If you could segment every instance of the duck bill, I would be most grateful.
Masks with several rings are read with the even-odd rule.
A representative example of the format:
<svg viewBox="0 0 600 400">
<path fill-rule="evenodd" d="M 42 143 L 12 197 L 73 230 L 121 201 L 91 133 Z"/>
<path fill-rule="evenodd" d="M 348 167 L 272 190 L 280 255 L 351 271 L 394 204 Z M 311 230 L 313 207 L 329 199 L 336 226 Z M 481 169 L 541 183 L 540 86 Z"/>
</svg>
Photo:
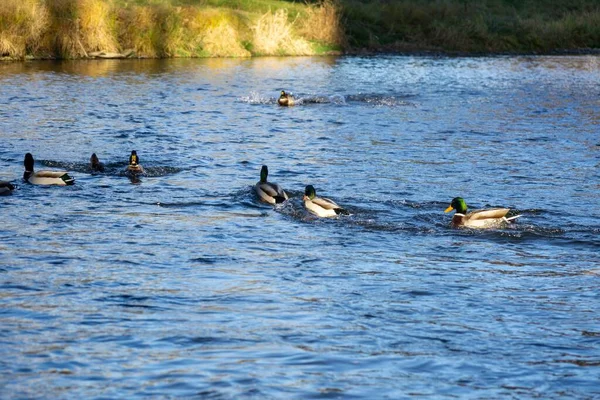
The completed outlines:
<svg viewBox="0 0 600 400">
<path fill-rule="evenodd" d="M 306 201 L 310 199 L 307 195 L 303 195 L 303 201 Z"/>
<path fill-rule="evenodd" d="M 448 208 L 446 208 L 444 212 L 447 213 L 455 209 L 451 206 L 448 206 Z"/>
</svg>

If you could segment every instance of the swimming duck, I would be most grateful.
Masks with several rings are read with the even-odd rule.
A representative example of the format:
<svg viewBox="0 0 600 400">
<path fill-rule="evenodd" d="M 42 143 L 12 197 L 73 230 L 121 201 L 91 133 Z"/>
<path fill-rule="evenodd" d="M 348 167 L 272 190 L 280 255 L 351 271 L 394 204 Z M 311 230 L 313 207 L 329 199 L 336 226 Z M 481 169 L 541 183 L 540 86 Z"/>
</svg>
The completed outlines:
<svg viewBox="0 0 600 400">
<path fill-rule="evenodd" d="M 293 95 L 282 90 L 281 95 L 278 100 L 278 104 L 281 106 L 292 106 L 295 104 L 294 100 Z"/>
<path fill-rule="evenodd" d="M 282 203 L 288 199 L 288 197 L 282 187 L 275 183 L 267 182 L 268 172 L 268 167 L 264 164 L 261 169 L 260 176 L 260 181 L 256 183 L 255 190 L 260 200 L 267 203 L 272 204 L 277 204 Z"/>
<path fill-rule="evenodd" d="M 140 163 L 140 160 L 137 154 L 136 150 L 132 150 L 129 159 L 129 164 L 127 168 L 127 170 L 133 173 L 142 173 L 144 172 L 143 168 Z"/>
<path fill-rule="evenodd" d="M 0 181 L 0 195 L 6 195 L 11 194 L 14 189 L 14 185 L 13 185 L 9 182 L 4 181 Z"/>
<path fill-rule="evenodd" d="M 467 205 L 463 198 L 457 197 L 452 200 L 450 205 L 445 211 L 446 213 L 456 209 L 456 212 L 452 219 L 452 227 L 459 227 L 463 226 L 471 228 L 491 228 L 500 227 L 508 223 L 521 216 L 519 215 L 507 218 L 505 217 L 509 210 L 508 208 L 498 208 L 483 210 L 477 210 L 467 213 Z"/>
<path fill-rule="evenodd" d="M 34 159 L 31 153 L 27 153 L 24 159 L 25 173 L 24 171 L 23 179 L 29 183 L 39 185 L 57 185 L 62 186 L 75 184 L 75 179 L 69 175 L 66 171 L 52 171 L 46 170 L 34 172 Z"/>
<path fill-rule="evenodd" d="M 315 188 L 311 185 L 307 185 L 305 189 L 305 193 L 303 197 L 304 204 L 306 209 L 312 213 L 320 217 L 334 217 L 341 214 L 348 215 L 348 211 L 342 208 L 333 201 L 329 199 L 317 197 Z"/>
<path fill-rule="evenodd" d="M 104 164 L 100 162 L 96 154 L 94 153 L 93 153 L 90 158 L 90 167 L 93 173 L 94 172 L 104 172 Z"/>
</svg>

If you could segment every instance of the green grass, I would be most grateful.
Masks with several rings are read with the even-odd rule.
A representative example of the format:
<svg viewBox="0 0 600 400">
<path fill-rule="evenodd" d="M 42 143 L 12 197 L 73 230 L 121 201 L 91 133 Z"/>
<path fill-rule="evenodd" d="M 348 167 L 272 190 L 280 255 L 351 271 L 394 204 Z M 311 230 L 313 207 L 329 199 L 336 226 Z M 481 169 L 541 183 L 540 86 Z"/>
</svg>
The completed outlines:
<svg viewBox="0 0 600 400">
<path fill-rule="evenodd" d="M 413 0 L 382 1 L 342 0 L 342 10 L 346 36 L 352 48 L 399 50 L 427 50 L 470 53 L 477 52 L 491 53 L 514 52 L 550 52 L 563 49 L 600 48 L 600 2 L 593 0 Z"/>
</svg>

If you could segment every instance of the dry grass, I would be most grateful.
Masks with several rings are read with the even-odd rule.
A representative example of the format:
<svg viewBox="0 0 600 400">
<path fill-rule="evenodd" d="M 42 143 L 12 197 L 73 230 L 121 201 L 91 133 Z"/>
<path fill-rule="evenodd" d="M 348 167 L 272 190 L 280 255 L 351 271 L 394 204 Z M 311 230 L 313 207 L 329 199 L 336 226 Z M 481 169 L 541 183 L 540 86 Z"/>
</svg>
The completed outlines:
<svg viewBox="0 0 600 400">
<path fill-rule="evenodd" d="M 243 45 L 244 37 L 249 35 L 249 30 L 244 28 L 245 24 L 240 17 L 240 15 L 232 12 L 225 13 L 217 9 L 209 9 L 199 12 L 194 23 L 191 27 L 192 35 L 199 39 L 198 45 L 202 50 L 203 54 L 213 57 L 248 57 L 252 55 Z"/>
<path fill-rule="evenodd" d="M 188 39 L 184 33 L 182 7 L 172 7 L 161 5 L 156 8 L 155 13 L 155 25 L 156 29 L 154 39 L 154 44 L 160 57 L 168 57 L 189 56 L 189 50 Z"/>
<path fill-rule="evenodd" d="M 72 58 L 87 57 L 87 53 L 83 45 L 81 40 L 79 18 L 79 5 L 77 0 L 53 0 L 45 2 L 49 12 L 51 24 L 50 28 L 46 36 L 47 44 L 52 50 L 55 55 L 60 58 Z"/>
<path fill-rule="evenodd" d="M 36 57 L 75 58 L 87 57 L 89 53 L 100 51 L 112 53 L 132 49 L 137 57 L 247 57 L 253 55 L 310 55 L 315 53 L 315 47 L 309 41 L 332 45 L 341 43 L 342 31 L 339 21 L 338 5 L 331 0 L 315 5 L 271 1 L 253 6 L 251 2 L 210 7 L 210 1 L 194 2 L 165 0 L 159 1 L 134 0 L 128 3 L 121 0 L 0 0 L 0 55 L 23 59 L 28 55 Z M 266 3 L 280 8 L 264 13 Z M 173 4 L 189 4 L 184 6 L 177 6 Z"/>
<path fill-rule="evenodd" d="M 154 33 L 154 16 L 152 11 L 149 7 L 133 6 L 134 7 L 120 9 L 119 16 L 119 23 L 120 27 L 119 36 L 119 40 L 123 48 L 132 49 L 141 57 L 157 57 L 157 53 L 155 48 L 153 39 Z"/>
<path fill-rule="evenodd" d="M 288 22 L 288 14 L 286 10 L 281 9 L 274 12 L 269 11 L 260 17 L 253 26 L 253 48 L 256 53 L 260 55 L 306 55 L 315 54 L 308 41 L 295 35 L 293 28 L 293 23 Z"/>
<path fill-rule="evenodd" d="M 191 12 L 188 13 L 189 17 L 185 19 L 185 24 L 187 35 L 191 40 L 193 56 L 225 57 L 248 57 L 252 54 L 241 44 L 248 41 L 249 33 L 247 26 L 247 22 L 239 12 L 231 11 L 225 11 L 221 9 L 213 8 L 206 8 L 204 9 L 196 9 L 195 13 Z"/>
<path fill-rule="evenodd" d="M 306 12 L 306 17 L 301 20 L 299 32 L 307 39 L 340 46 L 345 43 L 343 29 L 341 22 L 340 2 L 334 0 L 325 0 L 316 5 L 308 5 Z"/>
<path fill-rule="evenodd" d="M 116 37 L 116 21 L 112 12 L 112 1 L 108 0 L 101 1 L 95 0 L 78 0 L 79 18 L 79 26 L 81 38 L 81 42 L 86 51 L 105 51 L 114 52 L 118 50 L 118 45 Z"/>
<path fill-rule="evenodd" d="M 35 0 L 3 0 L 0 4 L 0 56 L 9 56 L 15 58 L 23 59 L 29 53 L 34 53 L 38 51 L 41 38 L 48 26 L 48 14 L 46 9 Z"/>
</svg>

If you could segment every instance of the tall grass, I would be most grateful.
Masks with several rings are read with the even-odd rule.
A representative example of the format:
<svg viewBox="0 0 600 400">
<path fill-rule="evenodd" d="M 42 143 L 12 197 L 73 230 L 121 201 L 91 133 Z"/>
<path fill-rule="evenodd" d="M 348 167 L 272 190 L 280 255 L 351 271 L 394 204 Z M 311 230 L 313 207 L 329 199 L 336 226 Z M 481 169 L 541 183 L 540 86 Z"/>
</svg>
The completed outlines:
<svg viewBox="0 0 600 400">
<path fill-rule="evenodd" d="M 300 32 L 302 36 L 310 40 L 337 46 L 343 46 L 345 43 L 344 33 L 341 21 L 341 7 L 339 2 L 334 0 L 325 0 L 315 5 L 308 5 L 306 12 L 306 17 L 300 21 Z"/>
<path fill-rule="evenodd" d="M 32 54 L 37 53 L 41 44 L 41 39 L 48 26 L 48 11 L 36 0 L 4 0 L 0 5 L 0 56 L 11 57 L 22 59 L 28 54 Z"/>
<path fill-rule="evenodd" d="M 132 6 L 132 7 L 119 9 L 118 19 L 121 27 L 118 36 L 122 47 L 126 49 L 134 49 L 139 56 L 148 57 L 157 57 L 158 54 L 155 48 L 155 33 L 154 14 L 152 9 L 148 7 Z"/>
<path fill-rule="evenodd" d="M 198 10 L 194 18 L 189 21 L 188 28 L 197 41 L 194 46 L 199 56 L 204 55 L 214 57 L 250 57 L 252 54 L 248 49 L 244 47 L 244 43 L 249 43 L 251 31 L 248 25 L 248 21 L 243 13 L 232 11 L 224 12 L 221 10 L 213 8 Z"/>
<path fill-rule="evenodd" d="M 307 55 L 319 52 L 322 44 L 335 46 L 342 42 L 338 6 L 329 0 L 319 5 L 270 0 L 130 0 L 0 0 L 0 55 L 15 58 L 33 57 L 80 58 L 99 51 L 112 53 L 132 50 L 136 57 L 245 57 L 253 55 Z"/>
<path fill-rule="evenodd" d="M 114 52 L 118 50 L 118 45 L 116 31 L 116 16 L 113 12 L 113 6 L 112 1 L 82 0 L 78 0 L 77 6 L 79 10 L 79 27 L 82 45 L 88 52 L 93 51 L 103 51 Z"/>
<path fill-rule="evenodd" d="M 274 12 L 268 12 L 260 17 L 255 23 L 253 27 L 254 34 L 253 39 L 254 51 L 260 55 L 308 55 L 313 53 L 310 45 L 304 38 L 297 38 L 294 34 L 294 26 L 295 20 L 290 23 L 288 19 L 288 14 L 286 10 L 281 9 Z"/>
</svg>

